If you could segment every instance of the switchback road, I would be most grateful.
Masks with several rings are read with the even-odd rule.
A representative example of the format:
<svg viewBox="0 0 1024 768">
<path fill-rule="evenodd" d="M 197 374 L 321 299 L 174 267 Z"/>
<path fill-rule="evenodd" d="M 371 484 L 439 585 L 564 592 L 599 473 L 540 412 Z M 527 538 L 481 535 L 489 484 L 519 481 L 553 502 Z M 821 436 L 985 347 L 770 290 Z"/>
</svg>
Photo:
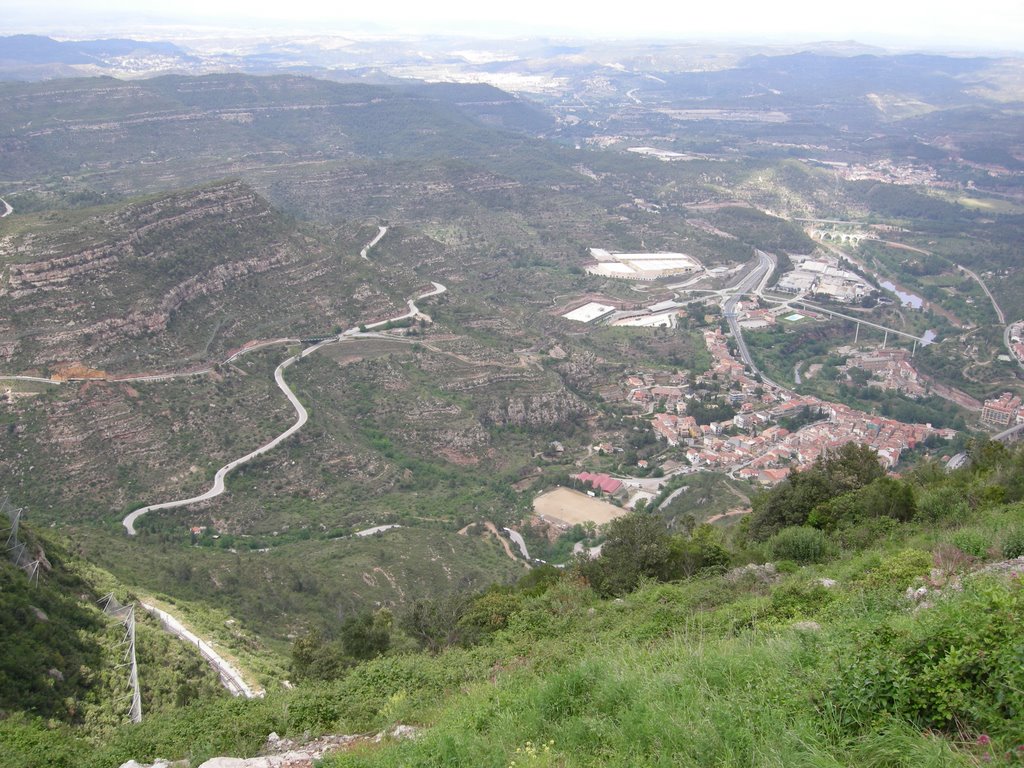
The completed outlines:
<svg viewBox="0 0 1024 768">
<path fill-rule="evenodd" d="M 296 421 L 286 430 L 272 440 L 247 454 L 226 464 L 217 471 L 212 487 L 200 495 L 145 506 L 133 511 L 123 519 L 122 524 L 130 536 L 136 535 L 135 523 L 140 517 L 152 511 L 184 507 L 214 498 L 226 491 L 225 479 L 232 470 L 273 449 L 301 429 L 308 419 L 308 412 L 284 379 L 283 371 L 293 364 L 325 346 L 338 343 L 358 334 L 358 329 L 350 329 L 305 349 L 282 362 L 274 371 L 275 382 L 291 403 L 296 413 Z M 429 317 L 421 313 L 411 298 L 408 302 L 409 311 L 397 318 L 373 324 L 374 328 L 398 320 L 419 316 L 429 321 Z M 443 284 L 432 282 L 433 288 L 416 298 L 421 299 L 441 294 L 447 290 Z M 266 345 L 257 343 L 232 356 L 228 361 L 235 359 L 238 355 Z M 156 380 L 173 376 L 169 374 L 163 376 L 145 377 L 140 380 Z M 194 371 L 186 375 L 196 375 Z"/>
</svg>

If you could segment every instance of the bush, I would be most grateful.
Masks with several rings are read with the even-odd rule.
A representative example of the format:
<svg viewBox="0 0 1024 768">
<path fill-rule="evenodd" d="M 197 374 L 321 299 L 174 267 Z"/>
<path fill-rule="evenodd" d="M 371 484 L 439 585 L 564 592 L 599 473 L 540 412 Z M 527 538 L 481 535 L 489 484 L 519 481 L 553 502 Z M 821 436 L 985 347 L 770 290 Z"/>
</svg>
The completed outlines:
<svg viewBox="0 0 1024 768">
<path fill-rule="evenodd" d="M 813 528 L 798 526 L 782 529 L 769 540 L 769 548 L 774 559 L 781 560 L 790 560 L 800 564 L 819 563 L 834 557 L 835 549 L 822 531 Z"/>
<path fill-rule="evenodd" d="M 917 501 L 917 519 L 933 522 L 948 519 L 953 520 L 963 519 L 969 511 L 967 501 L 962 491 L 958 488 L 946 486 L 941 486 L 923 491 Z"/>
<path fill-rule="evenodd" d="M 633 591 L 643 578 L 664 578 L 671 559 L 671 541 L 664 520 L 659 517 L 634 512 L 613 520 L 607 527 L 607 538 L 599 558 L 578 563 L 576 568 L 579 574 L 585 578 L 596 592 L 604 597 L 624 594 Z"/>
<path fill-rule="evenodd" d="M 862 576 L 860 580 L 865 586 L 876 588 L 894 587 L 902 591 L 916 579 L 929 573 L 932 565 L 932 556 L 925 551 L 908 549 L 882 559 Z"/>
<path fill-rule="evenodd" d="M 783 620 L 814 617 L 833 601 L 835 596 L 834 592 L 819 582 L 810 582 L 788 581 L 772 591 L 769 608 L 769 612 L 773 617 Z"/>
<path fill-rule="evenodd" d="M 850 646 L 840 649 L 839 672 L 829 694 L 842 721 L 850 729 L 859 729 L 884 714 L 899 716 L 919 728 L 934 728 L 963 735 L 985 733 L 1015 746 L 1024 741 L 1024 667 L 1019 656 L 1024 645 L 1024 591 L 1019 580 L 1011 585 L 980 579 L 970 584 L 963 594 L 950 596 L 929 610 L 917 613 L 909 622 L 903 618 L 872 625 L 850 639 Z"/>
<path fill-rule="evenodd" d="M 341 628 L 342 645 L 346 654 L 356 659 L 369 659 L 385 653 L 390 646 L 390 638 L 392 619 L 390 612 L 385 609 L 375 614 L 367 611 L 347 617 L 343 622 Z"/>
<path fill-rule="evenodd" d="M 965 553 L 977 558 L 985 558 L 990 547 L 990 542 L 986 537 L 976 531 L 966 530 L 960 530 L 952 536 L 951 541 L 954 545 Z"/>
<path fill-rule="evenodd" d="M 1017 528 L 1008 532 L 1004 538 L 1002 546 L 1002 556 L 1007 559 L 1013 559 L 1024 556 L 1024 528 Z"/>
<path fill-rule="evenodd" d="M 872 500 L 869 510 L 859 510 L 858 497 L 850 497 L 853 503 L 841 504 L 840 509 L 829 511 L 823 510 L 818 521 L 822 527 L 833 524 L 835 516 L 858 515 L 864 512 L 873 515 L 885 514 L 901 519 L 913 513 L 913 494 L 909 487 L 891 480 L 883 482 L 884 474 L 875 451 L 866 445 L 847 443 L 840 448 L 827 451 L 814 462 L 813 466 L 803 471 L 791 473 L 783 482 L 753 499 L 750 529 L 751 538 L 762 541 L 787 526 L 798 526 L 808 523 L 814 509 L 844 495 L 872 485 L 872 493 L 863 498 Z"/>
<path fill-rule="evenodd" d="M 460 627 L 465 631 L 467 641 L 476 643 L 486 635 L 506 628 L 511 616 L 522 609 L 525 601 L 521 594 L 500 591 L 495 589 L 484 593 L 473 601 L 459 620 Z"/>
</svg>

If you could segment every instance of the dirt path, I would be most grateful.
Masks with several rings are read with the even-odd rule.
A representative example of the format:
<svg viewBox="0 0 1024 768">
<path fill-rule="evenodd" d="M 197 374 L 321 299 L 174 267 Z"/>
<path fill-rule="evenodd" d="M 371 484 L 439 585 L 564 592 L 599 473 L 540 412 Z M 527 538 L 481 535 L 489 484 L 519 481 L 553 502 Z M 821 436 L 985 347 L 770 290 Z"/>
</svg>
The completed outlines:
<svg viewBox="0 0 1024 768">
<path fill-rule="evenodd" d="M 528 567 L 530 567 L 515 555 L 508 541 L 502 536 L 493 522 L 489 521 L 485 521 L 484 525 L 487 530 L 496 537 L 508 557 L 512 560 L 518 563 L 522 563 Z"/>
<path fill-rule="evenodd" d="M 721 520 L 744 515 L 749 514 L 751 510 L 747 509 L 735 509 L 711 517 L 704 521 L 707 524 L 712 524 Z"/>
</svg>

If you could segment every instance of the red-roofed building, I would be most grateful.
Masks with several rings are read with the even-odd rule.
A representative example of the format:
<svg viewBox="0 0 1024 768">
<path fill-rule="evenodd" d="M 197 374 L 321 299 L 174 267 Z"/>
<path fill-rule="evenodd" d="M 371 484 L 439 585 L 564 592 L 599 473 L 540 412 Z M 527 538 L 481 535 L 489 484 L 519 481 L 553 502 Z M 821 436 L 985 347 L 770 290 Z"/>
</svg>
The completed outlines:
<svg viewBox="0 0 1024 768">
<path fill-rule="evenodd" d="M 789 468 L 767 468 L 761 470 L 758 474 L 758 478 L 760 482 L 766 485 L 774 485 L 782 481 L 789 475 Z"/>
<path fill-rule="evenodd" d="M 573 476 L 573 478 L 590 485 L 595 489 L 614 496 L 624 489 L 621 481 L 604 473 L 591 473 L 585 471 Z"/>
</svg>

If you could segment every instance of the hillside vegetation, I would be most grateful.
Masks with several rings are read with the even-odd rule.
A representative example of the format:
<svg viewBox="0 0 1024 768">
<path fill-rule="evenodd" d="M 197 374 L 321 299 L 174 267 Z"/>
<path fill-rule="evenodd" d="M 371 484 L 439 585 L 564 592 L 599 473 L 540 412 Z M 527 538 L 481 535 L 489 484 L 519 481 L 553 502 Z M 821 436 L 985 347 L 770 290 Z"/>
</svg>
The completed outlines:
<svg viewBox="0 0 1024 768">
<path fill-rule="evenodd" d="M 321 733 L 373 734 L 405 723 L 421 733 L 413 742 L 360 743 L 329 761 L 343 766 L 946 765 L 1024 761 L 1024 645 L 1020 617 L 1024 542 L 1024 454 L 977 441 L 968 467 L 949 474 L 936 462 L 887 477 L 869 449 L 848 445 L 762 495 L 730 476 L 682 472 L 686 445 L 664 450 L 650 421 L 668 402 L 626 402 L 630 376 L 693 388 L 684 410 L 703 424 L 733 415 L 732 385 L 718 379 L 702 332 L 727 325 L 720 306 L 762 249 L 776 255 L 780 273 L 806 255 L 856 260 L 858 269 L 917 292 L 931 304 L 915 311 L 886 296 L 840 310 L 899 331 L 939 335 L 913 357 L 921 371 L 980 399 L 1019 387 L 1019 366 L 1002 355 L 1004 327 L 978 281 L 987 279 L 1009 322 L 1020 317 L 1019 214 L 1019 107 L 982 104 L 963 89 L 990 65 L 940 57 L 755 56 L 736 68 L 649 75 L 643 49 L 621 70 L 562 61 L 568 90 L 534 105 L 482 85 L 339 84 L 301 76 L 214 75 L 0 84 L 0 155 L 5 158 L 0 258 L 0 475 L 16 503 L 26 507 L 52 566 L 34 587 L 5 564 L 0 587 L 5 654 L 0 672 L 0 764 L 16 766 L 115 766 L 125 761 L 257 754 L 271 731 L 299 740 Z M 759 366 L 778 382 L 810 363 L 800 390 L 901 419 L 970 428 L 978 417 L 931 395 L 915 400 L 839 376 L 852 324 L 806 320 L 747 335 Z M 111 589 L 124 601 L 144 590 L 227 650 L 269 691 L 263 701 L 230 700 L 189 652 L 140 619 L 144 723 L 125 725 L 118 630 L 93 605 Z M 654 499 L 596 533 L 582 525 L 551 541 L 529 524 L 534 493 L 569 481 L 581 469 L 669 480 Z M 220 467 L 279 435 L 296 417 L 272 378 L 282 360 L 335 336 L 286 372 L 310 419 L 299 433 L 233 472 L 216 500 L 147 515 L 128 539 L 120 520 L 138 506 L 202 493 Z M 586 272 L 589 249 L 686 252 L 710 270 L 698 288 L 610 279 Z M 637 312 L 673 297 L 687 303 L 672 330 L 575 323 L 565 313 L 589 299 Z M 539 569 L 498 533 L 503 526 L 523 528 L 532 556 L 561 560 L 578 541 L 604 542 L 601 558 Z M 390 322 L 436 281 L 447 289 L 419 302 L 420 317 Z M 693 156 L 668 162 L 627 150 L 650 144 Z M 920 442 L 905 462 L 927 450 L 957 453 L 967 434 L 942 447 Z M 383 321 L 389 334 L 337 334 Z M 119 378 L 172 371 L 176 378 Z"/>
<path fill-rule="evenodd" d="M 753 519 L 725 537 L 705 525 L 691 535 L 670 533 L 659 518 L 638 512 L 612 522 L 602 558 L 578 563 L 568 570 L 536 569 L 512 585 L 436 596 L 394 613 L 382 612 L 297 639 L 291 664 L 298 688 L 270 693 L 263 701 L 207 701 L 141 724 L 108 730 L 89 758 L 82 758 L 80 733 L 19 715 L 0 724 L 5 740 L 15 746 L 13 765 L 110 765 L 129 758 L 188 757 L 195 763 L 215 754 L 255 754 L 270 731 L 293 737 L 322 732 L 366 733 L 405 723 L 421 730 L 416 740 L 361 744 L 326 761 L 331 766 L 592 766 L 680 765 L 937 766 L 1017 763 L 1024 744 L 1024 623 L 1024 504 L 1019 480 L 1024 454 L 985 443 L 974 445 L 971 466 L 948 474 L 926 462 L 900 480 L 879 476 L 868 450 L 851 446 L 825 456 L 814 468 L 756 499 Z M 910 506 L 877 504 L 882 496 Z"/>
<path fill-rule="evenodd" d="M 17 535 L 43 564 L 35 581 L 5 558 L 0 562 L 0 632 L 5 650 L 0 657 L 0 718 L 10 718 L 8 726 L 29 717 L 54 729 L 73 727 L 78 733 L 100 735 L 124 722 L 131 698 L 123 643 L 125 629 L 117 619 L 105 615 L 97 601 L 111 592 L 124 604 L 135 597 L 108 573 L 88 564 L 62 544 L 40 536 L 24 524 Z M 211 701 L 227 695 L 220 687 L 217 676 L 195 651 L 161 630 L 140 608 L 136 613 L 136 642 L 143 713 L 150 718 L 197 701 Z"/>
</svg>

